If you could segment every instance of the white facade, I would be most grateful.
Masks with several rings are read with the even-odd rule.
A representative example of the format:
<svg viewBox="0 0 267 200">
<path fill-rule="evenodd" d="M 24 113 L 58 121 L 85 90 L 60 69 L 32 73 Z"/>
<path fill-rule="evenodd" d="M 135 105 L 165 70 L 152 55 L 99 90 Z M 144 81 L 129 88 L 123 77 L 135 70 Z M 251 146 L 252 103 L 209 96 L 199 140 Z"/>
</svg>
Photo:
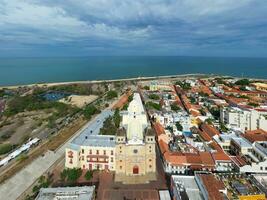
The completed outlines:
<svg viewBox="0 0 267 200">
<path fill-rule="evenodd" d="M 252 151 L 248 153 L 248 157 L 249 157 L 251 161 L 251 165 L 246 165 L 240 168 L 241 173 L 242 172 L 257 173 L 267 173 L 267 141 L 263 141 L 265 142 L 254 142 L 252 145 Z"/>
<path fill-rule="evenodd" d="M 267 129 L 267 120 L 265 116 L 267 112 L 260 112 L 256 110 L 248 110 L 242 109 L 235 107 L 223 107 L 225 108 L 221 109 L 220 116 L 222 122 L 226 124 L 228 128 L 240 130 L 240 131 L 244 132 L 247 130 L 251 130 L 262 129 L 266 131 Z"/>
</svg>

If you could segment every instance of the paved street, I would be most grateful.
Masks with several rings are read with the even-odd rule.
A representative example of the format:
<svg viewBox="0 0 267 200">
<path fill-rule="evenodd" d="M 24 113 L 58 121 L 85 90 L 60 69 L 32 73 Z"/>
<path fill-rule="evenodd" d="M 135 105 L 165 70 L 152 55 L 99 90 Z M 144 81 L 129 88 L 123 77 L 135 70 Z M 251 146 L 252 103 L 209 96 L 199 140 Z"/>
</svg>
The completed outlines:
<svg viewBox="0 0 267 200">
<path fill-rule="evenodd" d="M 78 135 L 84 128 L 88 126 L 91 122 L 88 122 L 82 129 L 75 134 L 63 145 L 55 152 L 50 151 L 46 152 L 44 156 L 41 156 L 35 160 L 16 174 L 2 184 L 0 186 L 0 195 L 1 199 L 8 200 L 12 200 L 16 199 L 26 190 L 44 173 L 58 160 L 64 155 L 65 149 L 72 139 Z"/>
</svg>

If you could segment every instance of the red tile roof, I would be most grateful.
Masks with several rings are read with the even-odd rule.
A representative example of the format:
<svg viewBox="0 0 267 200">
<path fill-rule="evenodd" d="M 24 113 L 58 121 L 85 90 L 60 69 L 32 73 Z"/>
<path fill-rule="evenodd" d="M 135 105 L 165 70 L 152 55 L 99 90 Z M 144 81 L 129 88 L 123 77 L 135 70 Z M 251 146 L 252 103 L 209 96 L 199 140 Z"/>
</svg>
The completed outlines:
<svg viewBox="0 0 267 200">
<path fill-rule="evenodd" d="M 256 141 L 267 141 L 267 132 L 261 129 L 256 129 L 258 130 L 248 131 L 242 136 L 251 142 L 252 143 Z"/>
<path fill-rule="evenodd" d="M 219 191 L 225 189 L 225 186 L 222 181 L 219 180 L 215 178 L 215 176 L 211 174 L 199 174 L 198 176 L 202 181 L 203 185 L 205 188 L 208 194 L 209 200 L 224 200 L 223 194 Z"/>
</svg>

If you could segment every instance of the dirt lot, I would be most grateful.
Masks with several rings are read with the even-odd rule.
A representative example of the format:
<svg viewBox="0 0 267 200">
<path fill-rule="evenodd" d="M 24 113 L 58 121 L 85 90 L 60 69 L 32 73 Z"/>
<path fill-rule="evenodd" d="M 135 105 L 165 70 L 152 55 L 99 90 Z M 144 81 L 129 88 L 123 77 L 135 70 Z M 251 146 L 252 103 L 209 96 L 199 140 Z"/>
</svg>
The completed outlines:
<svg viewBox="0 0 267 200">
<path fill-rule="evenodd" d="M 3 121 L 0 127 L 0 143 L 3 143 L 8 142 L 12 144 L 20 144 L 26 141 L 27 141 L 28 138 L 33 137 L 37 137 L 41 139 L 44 137 L 44 133 L 46 132 L 46 123 L 44 123 L 45 119 L 49 117 L 51 114 L 51 112 L 39 111 L 33 111 L 31 112 L 27 112 L 21 113 L 13 117 L 9 118 L 4 122 Z"/>
<path fill-rule="evenodd" d="M 78 107 L 81 108 L 87 104 L 91 103 L 92 102 L 98 98 L 98 96 L 94 95 L 87 95 L 89 96 L 81 95 L 70 95 L 66 100 L 65 98 L 58 101 L 60 101 L 60 102 L 73 105 Z"/>
</svg>

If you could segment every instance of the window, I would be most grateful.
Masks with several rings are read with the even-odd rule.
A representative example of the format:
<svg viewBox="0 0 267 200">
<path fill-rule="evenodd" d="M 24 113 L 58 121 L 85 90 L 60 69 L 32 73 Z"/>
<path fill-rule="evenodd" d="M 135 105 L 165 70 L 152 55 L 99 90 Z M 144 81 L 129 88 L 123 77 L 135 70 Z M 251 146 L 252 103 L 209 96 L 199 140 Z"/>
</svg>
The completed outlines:
<svg viewBox="0 0 267 200">
<path fill-rule="evenodd" d="M 92 154 L 92 150 L 90 148 L 89 153 L 90 154 Z"/>
<path fill-rule="evenodd" d="M 120 166 L 120 169 L 122 169 L 122 166 Z"/>
<path fill-rule="evenodd" d="M 71 165 L 73 162 L 71 158 L 69 162 Z"/>
<path fill-rule="evenodd" d="M 96 154 L 98 155 L 99 154 L 99 150 L 96 150 Z"/>
<path fill-rule="evenodd" d="M 111 162 L 113 162 L 113 157 L 111 157 Z"/>
<path fill-rule="evenodd" d="M 152 165 L 149 165 L 149 168 L 152 168 Z"/>
<path fill-rule="evenodd" d="M 137 154 L 139 152 L 137 151 L 139 150 L 135 149 L 134 148 L 133 153 Z"/>
<path fill-rule="evenodd" d="M 84 154 L 84 149 L 82 149 L 82 154 Z"/>
<path fill-rule="evenodd" d="M 111 155 L 113 155 L 113 150 L 111 150 Z"/>
<path fill-rule="evenodd" d="M 105 151 L 104 149 L 103 154 L 106 155 L 106 150 Z"/>
</svg>

